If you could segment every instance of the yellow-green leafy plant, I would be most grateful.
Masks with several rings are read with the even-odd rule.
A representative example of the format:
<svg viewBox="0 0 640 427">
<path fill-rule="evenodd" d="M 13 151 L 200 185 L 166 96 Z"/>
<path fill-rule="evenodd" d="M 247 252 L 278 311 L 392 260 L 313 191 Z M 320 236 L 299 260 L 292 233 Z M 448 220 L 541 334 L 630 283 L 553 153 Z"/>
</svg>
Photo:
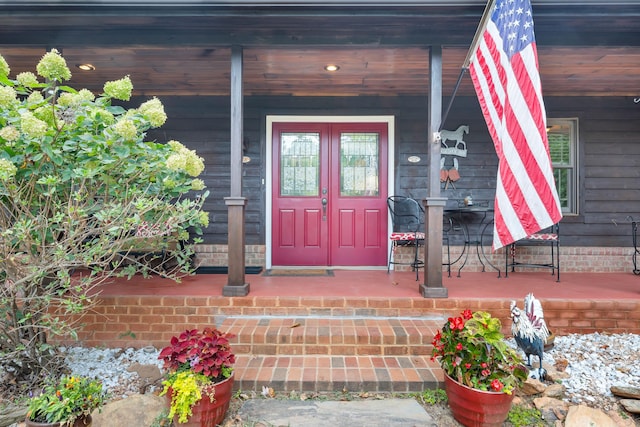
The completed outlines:
<svg viewBox="0 0 640 427">
<path fill-rule="evenodd" d="M 161 101 L 155 97 L 130 108 L 115 103 L 130 101 L 133 84 L 128 76 L 106 83 L 100 95 L 85 89 L 76 90 L 65 83 L 72 76 L 64 58 L 55 49 L 43 55 L 34 72 L 22 72 L 13 78 L 8 64 L 0 54 L 0 371 L 11 378 L 0 378 L 3 384 L 33 383 L 52 373 L 60 373 L 61 358 L 50 342 L 52 336 L 75 337 L 79 318 L 94 302 L 94 288 L 115 275 L 130 277 L 138 272 L 147 275 L 155 273 L 177 280 L 193 271 L 193 246 L 208 223 L 208 214 L 201 209 L 208 194 L 199 176 L 205 167 L 203 159 L 178 141 L 159 142 L 147 140 L 147 131 L 162 126 L 167 118 Z M 150 241 L 153 247 L 150 257 L 134 257 L 131 253 L 145 247 Z"/>
</svg>

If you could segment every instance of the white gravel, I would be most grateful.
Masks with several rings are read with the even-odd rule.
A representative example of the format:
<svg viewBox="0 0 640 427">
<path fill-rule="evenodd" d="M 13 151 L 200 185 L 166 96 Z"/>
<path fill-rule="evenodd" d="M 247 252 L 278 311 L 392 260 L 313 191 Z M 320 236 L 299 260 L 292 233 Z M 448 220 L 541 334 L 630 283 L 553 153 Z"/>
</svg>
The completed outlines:
<svg viewBox="0 0 640 427">
<path fill-rule="evenodd" d="M 609 388 L 614 385 L 640 387 L 640 335 L 632 334 L 595 334 L 574 334 L 556 337 L 553 349 L 545 353 L 544 362 L 553 365 L 564 358 L 568 363 L 566 370 L 571 376 L 562 382 L 567 391 L 568 400 L 574 403 L 584 403 L 590 406 L 607 409 L 615 402 Z M 138 375 L 127 370 L 133 363 L 154 364 L 161 368 L 163 363 L 158 359 L 159 350 L 149 347 L 137 350 L 133 349 L 116 349 L 71 347 L 66 350 L 68 364 L 74 374 L 95 377 L 102 379 L 106 389 L 116 397 L 122 397 L 139 392 L 140 386 Z M 537 357 L 532 357 L 532 364 L 537 367 Z"/>
<path fill-rule="evenodd" d="M 133 364 L 138 363 L 144 365 L 157 365 L 161 370 L 163 362 L 158 359 L 159 350 L 153 347 L 146 347 L 141 349 L 101 348 L 70 347 L 61 349 L 66 355 L 67 364 L 73 375 L 86 376 L 100 379 L 103 383 L 105 390 L 115 398 L 123 397 L 140 392 L 141 381 L 137 373 L 128 370 Z"/>
<path fill-rule="evenodd" d="M 555 338 L 553 349 L 545 354 L 544 361 L 552 365 L 563 358 L 569 362 L 566 372 L 571 376 L 562 382 L 572 403 L 582 403 L 607 409 L 614 400 L 613 396 L 610 390 L 611 386 L 623 386 L 640 387 L 640 335 L 632 334 L 603 334 L 595 333 L 586 335 L 573 334 L 565 336 L 559 336 Z"/>
</svg>

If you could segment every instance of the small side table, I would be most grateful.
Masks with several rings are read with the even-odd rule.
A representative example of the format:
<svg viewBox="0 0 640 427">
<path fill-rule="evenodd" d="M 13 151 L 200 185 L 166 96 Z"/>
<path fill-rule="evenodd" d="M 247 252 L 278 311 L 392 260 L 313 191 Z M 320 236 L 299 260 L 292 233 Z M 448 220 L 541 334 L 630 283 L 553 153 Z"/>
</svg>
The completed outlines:
<svg viewBox="0 0 640 427">
<path fill-rule="evenodd" d="M 444 212 L 449 215 L 454 216 L 456 221 L 461 225 L 465 240 L 462 254 L 455 262 L 462 259 L 462 264 L 458 270 L 458 277 L 460 277 L 462 270 L 467 263 L 470 249 L 473 244 L 476 250 L 476 254 L 484 272 L 487 264 L 498 272 L 498 277 L 501 277 L 501 270 L 492 263 L 484 251 L 483 240 L 487 230 L 493 222 L 493 208 L 489 207 L 488 203 L 484 204 L 476 204 L 469 206 L 460 203 L 458 207 L 449 208 L 445 208 Z"/>
</svg>

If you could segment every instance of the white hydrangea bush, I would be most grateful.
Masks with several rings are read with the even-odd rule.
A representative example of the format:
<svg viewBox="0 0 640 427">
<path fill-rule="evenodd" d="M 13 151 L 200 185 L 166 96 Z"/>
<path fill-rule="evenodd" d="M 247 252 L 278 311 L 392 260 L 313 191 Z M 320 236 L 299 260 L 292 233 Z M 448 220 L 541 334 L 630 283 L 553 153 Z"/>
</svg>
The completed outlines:
<svg viewBox="0 0 640 427">
<path fill-rule="evenodd" d="M 110 277 L 157 274 L 177 280 L 193 271 L 193 248 L 210 220 L 202 207 L 208 193 L 200 176 L 204 169 L 204 160 L 178 141 L 158 142 L 146 140 L 146 132 L 165 123 L 167 117 L 160 99 L 152 98 L 134 109 L 115 105 L 115 101 L 130 101 L 134 84 L 128 76 L 104 84 L 103 93 L 95 94 L 86 89 L 76 90 L 66 83 L 72 76 L 64 58 L 54 49 L 44 55 L 36 67 L 36 73 L 23 72 L 12 78 L 9 65 L 0 53 L 0 375 L 9 375 L 20 380 L 39 378 L 42 370 L 56 369 L 50 361 L 54 353 L 48 342 L 52 336 L 74 336 L 79 316 L 91 306 L 95 288 Z M 131 254 L 149 250 L 149 256 L 138 257 Z"/>
</svg>

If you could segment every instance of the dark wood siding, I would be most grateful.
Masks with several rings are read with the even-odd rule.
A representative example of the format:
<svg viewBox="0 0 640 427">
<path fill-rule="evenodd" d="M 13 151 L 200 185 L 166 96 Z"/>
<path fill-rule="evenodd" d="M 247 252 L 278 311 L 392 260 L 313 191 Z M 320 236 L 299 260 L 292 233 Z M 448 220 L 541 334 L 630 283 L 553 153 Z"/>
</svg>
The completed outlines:
<svg viewBox="0 0 640 427">
<path fill-rule="evenodd" d="M 630 226 L 625 220 L 629 214 L 640 220 L 640 124 L 637 117 L 640 106 L 630 98 L 546 98 L 547 115 L 551 118 L 579 118 L 580 216 L 564 216 L 561 231 L 564 246 L 631 246 Z M 267 114 L 294 115 L 392 115 L 396 116 L 395 179 L 395 193 L 421 198 L 426 197 L 426 133 L 427 99 L 420 97 L 247 97 L 244 103 L 246 153 L 252 160 L 243 166 L 243 195 L 247 197 L 246 222 L 246 244 L 265 244 L 265 163 L 265 118 Z M 229 99 L 224 97 L 161 98 L 169 118 L 163 127 L 149 133 L 149 137 L 161 141 L 175 139 L 196 150 L 207 161 L 203 178 L 212 192 L 204 208 L 210 213 L 210 227 L 206 230 L 205 243 L 226 244 L 227 210 L 223 200 L 230 192 L 229 171 Z M 459 157 L 460 180 L 442 193 L 453 203 L 469 194 L 476 200 L 493 200 L 497 167 L 497 158 L 475 97 L 457 97 L 443 128 L 452 130 L 463 124 L 469 125 L 470 133 L 465 136 L 468 157 Z M 407 158 L 413 154 L 422 158 L 420 163 L 410 163 Z M 447 156 L 447 168 L 452 167 L 453 157 Z"/>
<path fill-rule="evenodd" d="M 630 225 L 625 221 L 628 216 L 633 216 L 636 220 L 640 219 L 640 127 L 640 123 L 637 119 L 640 109 L 640 105 L 634 103 L 632 98 L 553 98 L 547 102 L 550 117 L 579 117 L 581 193 L 580 214 L 577 218 L 566 218 L 563 222 L 561 233 L 570 235 L 570 242 L 576 246 L 631 246 Z"/>
</svg>

